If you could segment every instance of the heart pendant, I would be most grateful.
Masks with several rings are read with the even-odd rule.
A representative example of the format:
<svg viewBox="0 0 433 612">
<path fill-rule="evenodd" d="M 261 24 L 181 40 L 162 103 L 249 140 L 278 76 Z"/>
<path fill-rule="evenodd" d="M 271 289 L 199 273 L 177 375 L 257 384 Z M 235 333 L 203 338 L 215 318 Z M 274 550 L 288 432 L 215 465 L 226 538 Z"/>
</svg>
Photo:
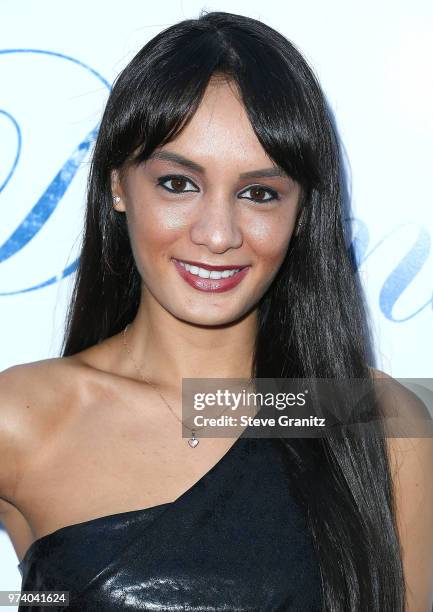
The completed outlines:
<svg viewBox="0 0 433 612">
<path fill-rule="evenodd" d="M 199 440 L 195 438 L 192 438 L 188 440 L 188 444 L 193 448 L 197 446 L 199 442 Z"/>
</svg>

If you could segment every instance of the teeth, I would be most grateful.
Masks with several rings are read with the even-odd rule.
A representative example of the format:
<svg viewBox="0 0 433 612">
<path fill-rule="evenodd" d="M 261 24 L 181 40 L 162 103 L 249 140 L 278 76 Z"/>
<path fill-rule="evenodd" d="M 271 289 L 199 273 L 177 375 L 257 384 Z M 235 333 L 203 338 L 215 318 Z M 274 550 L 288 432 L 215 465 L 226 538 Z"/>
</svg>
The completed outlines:
<svg viewBox="0 0 433 612">
<path fill-rule="evenodd" d="M 178 260 L 180 264 L 188 271 L 192 274 L 198 276 L 202 278 L 207 278 L 216 279 L 227 278 L 232 276 L 241 270 L 240 269 L 226 270 L 216 271 L 212 271 L 202 268 L 188 264 Z"/>
</svg>

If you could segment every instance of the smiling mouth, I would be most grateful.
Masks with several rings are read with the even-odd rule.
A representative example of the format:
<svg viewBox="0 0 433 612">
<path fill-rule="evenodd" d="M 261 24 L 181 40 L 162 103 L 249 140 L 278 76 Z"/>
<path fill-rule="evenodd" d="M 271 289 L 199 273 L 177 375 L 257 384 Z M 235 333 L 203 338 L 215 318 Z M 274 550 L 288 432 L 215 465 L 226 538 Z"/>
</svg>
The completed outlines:
<svg viewBox="0 0 433 612">
<path fill-rule="evenodd" d="M 177 262 L 193 275 L 203 278 L 208 278 L 217 279 L 230 277 L 237 273 L 246 266 L 213 266 L 206 264 L 201 264 L 180 260 L 176 260 Z"/>
<path fill-rule="evenodd" d="M 228 290 L 238 285 L 245 276 L 250 267 L 249 265 L 229 266 L 213 266 L 206 264 L 198 264 L 198 262 L 189 262 L 172 258 L 178 272 L 185 281 L 194 288 L 203 291 L 220 292 Z"/>
</svg>

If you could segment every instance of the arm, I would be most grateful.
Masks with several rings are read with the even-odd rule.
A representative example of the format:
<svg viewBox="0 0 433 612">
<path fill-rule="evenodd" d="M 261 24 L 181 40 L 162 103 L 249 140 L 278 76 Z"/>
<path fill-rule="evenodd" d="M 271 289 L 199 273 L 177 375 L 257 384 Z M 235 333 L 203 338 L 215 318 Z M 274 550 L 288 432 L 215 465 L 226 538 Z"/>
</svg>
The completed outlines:
<svg viewBox="0 0 433 612">
<path fill-rule="evenodd" d="M 433 604 L 433 437 L 387 437 L 386 442 L 388 453 L 395 499 L 397 529 L 399 536 L 407 592 L 405 612 L 431 612 Z M 389 395 L 393 397 L 392 410 L 398 409 L 404 419 L 410 419 L 417 405 L 392 385 L 394 391 Z M 392 378 L 377 370 L 373 373 L 376 378 Z"/>
<path fill-rule="evenodd" d="M 20 558 L 33 538 L 31 529 L 26 519 L 20 510 L 17 501 L 17 492 L 24 467 L 23 460 L 24 452 L 30 445 L 32 425 L 31 413 L 26 396 L 26 390 L 30 388 L 35 393 L 35 380 L 31 379 L 29 384 L 31 366 L 20 364 L 0 372 L 0 520 L 9 536 L 17 554 Z"/>
<path fill-rule="evenodd" d="M 0 521 L 2 513 L 8 510 L 15 490 L 18 478 L 18 461 L 17 444 L 20 436 L 19 431 L 19 417 L 18 412 L 15 408 L 14 395 L 14 391 L 18 382 L 18 378 L 19 366 L 14 366 L 0 372 L 0 486 Z"/>
<path fill-rule="evenodd" d="M 433 604 L 433 439 L 427 438 L 387 438 L 396 504 L 397 525 L 402 552 L 404 572 L 407 588 L 407 612 L 431 612 Z"/>
</svg>

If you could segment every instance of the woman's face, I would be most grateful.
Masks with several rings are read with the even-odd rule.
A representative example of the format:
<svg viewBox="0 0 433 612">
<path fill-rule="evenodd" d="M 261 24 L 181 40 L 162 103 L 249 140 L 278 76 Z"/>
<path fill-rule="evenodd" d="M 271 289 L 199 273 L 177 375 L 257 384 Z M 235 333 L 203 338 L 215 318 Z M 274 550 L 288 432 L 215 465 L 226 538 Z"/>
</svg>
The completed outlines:
<svg viewBox="0 0 433 612">
<path fill-rule="evenodd" d="M 126 213 L 133 254 L 143 281 L 143 290 L 161 306 L 179 319 L 201 325 L 215 325 L 233 322 L 254 308 L 274 278 L 285 256 L 294 228 L 300 195 L 300 185 L 279 170 L 268 157 L 254 133 L 244 108 L 230 85 L 211 81 L 200 106 L 190 122 L 174 140 L 155 151 L 152 157 L 138 166 L 128 167 L 120 182 L 116 171 L 112 176 L 112 193 L 121 197 L 115 208 Z M 192 262 L 192 267 L 184 267 L 180 262 Z M 232 267 L 241 271 L 233 275 Z M 216 266 L 221 269 L 207 270 Z"/>
</svg>

